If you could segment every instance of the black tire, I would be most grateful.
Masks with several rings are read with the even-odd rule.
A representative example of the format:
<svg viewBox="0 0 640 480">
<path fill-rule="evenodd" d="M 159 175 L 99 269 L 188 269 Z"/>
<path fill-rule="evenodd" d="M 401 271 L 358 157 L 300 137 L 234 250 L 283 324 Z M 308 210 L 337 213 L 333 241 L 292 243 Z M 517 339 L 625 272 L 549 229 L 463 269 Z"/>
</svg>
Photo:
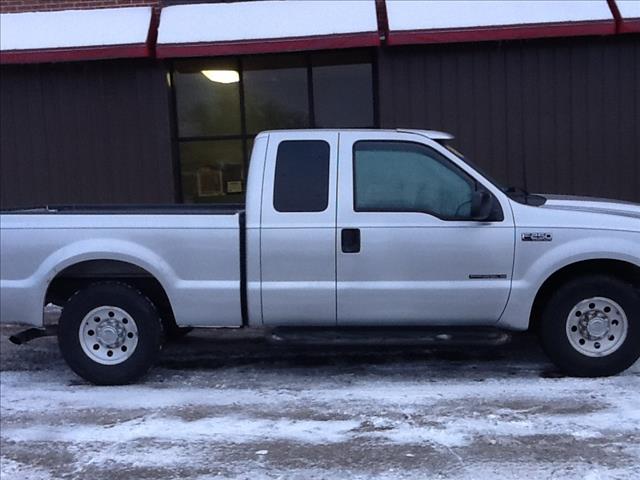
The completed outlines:
<svg viewBox="0 0 640 480">
<path fill-rule="evenodd" d="M 154 306 L 149 299 L 140 292 L 126 284 L 118 283 L 100 283 L 91 285 L 75 293 L 65 305 L 58 326 L 58 341 L 61 354 L 71 369 L 81 377 L 96 385 L 117 385 L 130 383 L 142 377 L 156 361 L 162 346 L 162 322 Z M 79 332 L 86 315 L 93 310 L 102 306 L 109 306 L 121 309 L 131 316 L 137 328 L 137 343 L 127 359 L 115 365 L 105 365 L 89 357 L 82 348 Z"/>
<path fill-rule="evenodd" d="M 540 338 L 543 349 L 552 361 L 566 374 L 578 377 L 597 377 L 615 375 L 625 370 L 635 363 L 640 356 L 640 294 L 633 286 L 615 277 L 604 275 L 591 275 L 571 280 L 560 286 L 551 297 L 544 309 L 539 327 Z M 595 357 L 586 355 L 572 346 L 567 331 L 568 318 L 575 306 L 584 300 L 597 297 L 603 297 L 614 301 L 623 309 L 627 319 L 627 336 L 617 349 L 607 355 Z"/>
</svg>

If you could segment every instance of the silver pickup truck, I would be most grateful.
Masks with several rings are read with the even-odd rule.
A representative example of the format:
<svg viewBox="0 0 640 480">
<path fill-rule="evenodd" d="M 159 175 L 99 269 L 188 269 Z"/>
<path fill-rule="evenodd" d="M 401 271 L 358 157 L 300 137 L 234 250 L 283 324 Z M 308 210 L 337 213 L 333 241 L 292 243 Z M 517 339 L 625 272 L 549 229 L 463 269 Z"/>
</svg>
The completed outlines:
<svg viewBox="0 0 640 480">
<path fill-rule="evenodd" d="M 256 137 L 251 158 L 245 206 L 101 207 L 47 207 L 1 213 L 1 322 L 26 324 L 43 330 L 24 334 L 22 340 L 44 331 L 43 306 L 54 303 L 63 309 L 56 329 L 62 355 L 76 373 L 95 384 L 117 384 L 135 381 L 149 369 L 160 352 L 165 334 L 187 327 L 259 327 L 283 339 L 336 338 L 447 342 L 470 335 L 498 339 L 492 332 L 535 330 L 547 354 L 566 373 L 577 376 L 613 375 L 631 366 L 640 357 L 640 205 L 596 199 L 532 195 L 518 189 L 505 189 L 468 162 L 448 143 L 452 137 L 442 132 L 405 130 L 299 130 L 263 132 Z"/>
</svg>

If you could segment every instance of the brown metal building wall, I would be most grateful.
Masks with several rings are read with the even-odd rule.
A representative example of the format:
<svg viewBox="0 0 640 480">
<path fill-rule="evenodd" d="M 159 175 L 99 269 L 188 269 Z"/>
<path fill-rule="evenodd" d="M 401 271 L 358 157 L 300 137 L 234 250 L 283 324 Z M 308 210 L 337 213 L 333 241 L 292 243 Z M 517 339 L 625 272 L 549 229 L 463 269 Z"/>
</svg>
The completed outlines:
<svg viewBox="0 0 640 480">
<path fill-rule="evenodd" d="M 24 66 L 3 66 L 0 70 L 0 206 L 6 207 L 61 203 L 169 203 L 174 201 L 174 186 L 169 101 L 164 70 L 160 65 L 142 60 L 116 61 Z"/>
<path fill-rule="evenodd" d="M 431 128 L 455 133 L 460 149 L 500 180 L 511 185 L 524 186 L 532 191 L 593 195 L 640 201 L 640 35 L 629 36 L 427 46 L 383 49 L 379 56 L 380 88 L 380 120 L 383 127 Z"/>
</svg>

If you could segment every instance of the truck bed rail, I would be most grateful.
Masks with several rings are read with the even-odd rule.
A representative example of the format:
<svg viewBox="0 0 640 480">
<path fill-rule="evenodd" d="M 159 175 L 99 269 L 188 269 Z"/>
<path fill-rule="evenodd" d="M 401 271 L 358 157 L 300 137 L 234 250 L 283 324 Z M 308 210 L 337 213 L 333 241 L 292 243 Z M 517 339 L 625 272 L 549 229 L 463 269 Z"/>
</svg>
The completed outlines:
<svg viewBox="0 0 640 480">
<path fill-rule="evenodd" d="M 87 214 L 130 215 L 151 214 L 160 215 L 176 215 L 180 214 L 201 215 L 233 215 L 244 211 L 245 207 L 244 204 L 193 205 L 175 204 L 147 204 L 81 205 L 74 205 L 51 205 L 28 207 L 1 209 L 0 214 L 36 214 L 40 215 L 45 214 Z"/>
</svg>

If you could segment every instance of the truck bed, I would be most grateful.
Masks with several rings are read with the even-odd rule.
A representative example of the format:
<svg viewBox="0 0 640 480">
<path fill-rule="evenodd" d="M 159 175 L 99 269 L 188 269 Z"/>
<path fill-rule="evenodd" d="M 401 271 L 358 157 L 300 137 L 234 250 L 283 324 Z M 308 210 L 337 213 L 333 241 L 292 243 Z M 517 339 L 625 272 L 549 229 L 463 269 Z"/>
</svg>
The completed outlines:
<svg viewBox="0 0 640 480">
<path fill-rule="evenodd" d="M 0 282 L 3 294 L 11 301 L 2 301 L 1 323 L 21 323 L 39 326 L 43 323 L 42 308 L 52 279 L 71 274 L 83 263 L 97 261 L 114 263 L 115 267 L 134 267 L 154 278 L 161 284 L 171 304 L 175 318 L 180 326 L 238 327 L 242 325 L 241 287 L 242 269 L 243 208 L 237 205 L 207 206 L 161 205 L 143 205 L 84 206 L 63 205 L 1 211 L 0 219 L 1 237 Z"/>
</svg>

